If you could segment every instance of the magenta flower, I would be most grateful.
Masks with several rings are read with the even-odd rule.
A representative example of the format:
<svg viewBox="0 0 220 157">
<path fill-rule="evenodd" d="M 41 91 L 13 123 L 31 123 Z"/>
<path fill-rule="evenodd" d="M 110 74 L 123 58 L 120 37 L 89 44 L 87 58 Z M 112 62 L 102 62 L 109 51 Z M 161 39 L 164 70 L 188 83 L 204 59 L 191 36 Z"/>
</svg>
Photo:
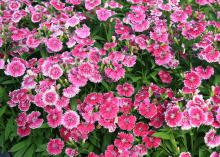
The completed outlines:
<svg viewBox="0 0 220 157">
<path fill-rule="evenodd" d="M 182 112 L 181 114 L 180 110 L 178 106 L 173 106 L 171 107 L 166 111 L 165 116 L 165 120 L 168 126 L 173 127 L 179 126 L 182 119 Z"/>
<path fill-rule="evenodd" d="M 58 139 L 52 139 L 48 142 L 47 147 L 47 152 L 51 155 L 59 155 L 62 151 L 62 150 L 64 147 L 64 142 L 60 139 L 56 138 Z"/>
<path fill-rule="evenodd" d="M 132 95 L 134 92 L 134 88 L 131 84 L 127 83 L 122 84 L 124 85 L 117 85 L 116 90 L 117 88 L 117 91 L 120 96 L 124 96 L 128 97 L 132 96 Z"/>
<path fill-rule="evenodd" d="M 185 77 L 184 82 L 183 80 L 185 87 L 192 89 L 194 89 L 200 86 L 201 82 L 201 79 L 197 73 L 192 71 L 193 72 L 188 72 L 184 75 Z"/>
<path fill-rule="evenodd" d="M 125 116 L 127 115 L 123 115 L 119 117 L 118 118 L 118 125 L 122 130 L 126 130 L 129 131 L 133 129 L 135 127 L 136 117 L 131 115 Z"/>
</svg>

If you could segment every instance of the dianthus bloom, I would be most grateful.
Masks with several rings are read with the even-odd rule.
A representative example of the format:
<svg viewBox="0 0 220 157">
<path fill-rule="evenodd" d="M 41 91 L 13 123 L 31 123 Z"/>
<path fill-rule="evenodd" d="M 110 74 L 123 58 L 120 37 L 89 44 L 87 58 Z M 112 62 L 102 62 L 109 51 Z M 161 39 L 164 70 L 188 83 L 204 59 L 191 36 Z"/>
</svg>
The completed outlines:
<svg viewBox="0 0 220 157">
<path fill-rule="evenodd" d="M 115 138 L 114 145 L 120 150 L 127 150 L 131 148 L 132 146 L 133 140 L 134 142 L 134 138 L 131 134 L 127 134 L 122 132 L 118 134 L 118 138 L 116 140 Z"/>
<path fill-rule="evenodd" d="M 65 150 L 65 154 L 69 157 L 74 157 L 78 155 L 78 151 L 75 149 L 70 148 L 66 148 Z"/>
<path fill-rule="evenodd" d="M 58 52 L 62 50 L 63 46 L 61 41 L 58 39 L 54 37 L 51 37 L 51 38 L 47 40 L 46 45 L 48 48 L 50 50 L 54 52 Z"/>
<path fill-rule="evenodd" d="M 138 122 L 135 126 L 133 130 L 133 132 L 135 136 L 145 136 L 148 132 L 149 126 L 146 124 L 142 122 Z"/>
<path fill-rule="evenodd" d="M 83 38 L 87 38 L 90 34 L 90 28 L 86 25 L 84 23 L 82 27 L 75 30 L 75 34 L 76 33 L 78 37 Z"/>
<path fill-rule="evenodd" d="M 200 125 L 205 123 L 206 121 L 206 115 L 202 109 L 198 107 L 190 107 L 189 112 L 188 110 L 189 114 L 189 119 L 191 126 L 195 127 L 199 127 Z"/>
<path fill-rule="evenodd" d="M 38 111 L 33 111 L 27 116 L 27 120 L 29 124 L 29 127 L 33 129 L 39 128 L 42 124 L 43 123 L 43 119 L 42 119 L 38 117 L 42 114 Z"/>
<path fill-rule="evenodd" d="M 136 119 L 136 117 L 134 116 L 129 116 L 123 115 L 118 118 L 118 123 L 119 127 L 123 130 L 125 130 L 129 131 L 133 129 L 135 125 Z"/>
<path fill-rule="evenodd" d="M 211 148 L 214 148 L 220 146 L 220 135 L 216 135 L 216 131 L 214 129 L 210 129 L 206 134 L 204 138 L 204 140 L 207 146 Z"/>
<path fill-rule="evenodd" d="M 70 129 L 76 128 L 79 124 L 80 122 L 80 118 L 78 114 L 74 111 L 68 110 L 70 111 L 65 112 L 62 119 L 62 123 L 65 128 Z"/>
<path fill-rule="evenodd" d="M 49 68 L 48 75 L 51 79 L 57 80 L 58 79 L 63 75 L 63 71 L 61 67 L 57 64 L 54 65 Z"/>
<path fill-rule="evenodd" d="M 159 147 L 160 143 L 161 143 L 161 139 L 156 137 L 152 136 L 155 132 L 151 130 L 152 131 L 149 131 L 147 135 L 143 137 L 143 141 L 144 141 L 147 148 L 155 148 Z"/>
<path fill-rule="evenodd" d="M 158 74 L 160 78 L 163 83 L 168 83 L 168 84 L 172 82 L 172 78 L 169 72 L 162 70 L 160 70 Z"/>
<path fill-rule="evenodd" d="M 58 139 L 52 139 L 48 142 L 47 147 L 47 152 L 51 155 L 57 155 L 61 153 L 64 146 L 64 142 L 60 139 L 56 138 Z"/>
<path fill-rule="evenodd" d="M 134 92 L 134 88 L 131 84 L 127 83 L 122 84 L 124 85 L 117 85 L 116 90 L 117 88 L 117 91 L 120 96 L 124 96 L 128 97 L 132 96 L 132 95 Z"/>
<path fill-rule="evenodd" d="M 48 125 L 53 128 L 55 128 L 59 126 L 61 124 L 62 120 L 62 111 L 59 110 L 55 108 L 55 109 L 50 110 L 47 116 Z"/>
<path fill-rule="evenodd" d="M 26 67 L 25 66 L 21 61 L 17 60 L 15 62 L 15 60 L 13 61 L 8 64 L 7 65 L 5 70 L 5 74 L 8 75 L 12 76 L 13 77 L 18 77 L 24 75 L 25 71 L 26 71 Z"/>
<path fill-rule="evenodd" d="M 91 0 L 93 1 L 89 0 L 85 0 L 85 7 L 87 10 L 91 10 L 95 8 L 97 6 L 101 4 L 101 0 Z"/>
<path fill-rule="evenodd" d="M 111 102 L 106 102 L 102 104 L 101 105 L 99 109 L 101 110 L 99 111 L 102 117 L 106 119 L 112 119 L 116 117 L 119 110 L 118 104 L 114 103 L 116 102 L 110 103 Z"/>
<path fill-rule="evenodd" d="M 173 127 L 179 126 L 182 118 L 182 112 L 181 114 L 180 110 L 178 106 L 172 106 L 174 107 L 170 107 L 166 112 L 165 115 L 165 119 L 167 123 L 168 126 Z"/>
<path fill-rule="evenodd" d="M 194 89 L 200 86 L 201 82 L 201 80 L 199 76 L 196 72 L 189 72 L 185 74 L 185 78 L 183 82 L 184 82 L 185 87 L 189 88 L 190 89 Z"/>
<path fill-rule="evenodd" d="M 214 152 L 209 156 L 212 157 L 219 157 L 220 155 L 220 153 L 216 152 Z"/>
<path fill-rule="evenodd" d="M 113 14 L 111 10 L 108 10 L 104 8 L 103 8 L 96 10 L 96 12 L 97 16 L 100 22 L 101 21 L 107 21 L 109 17 L 111 17 Z"/>
<path fill-rule="evenodd" d="M 47 105 L 55 105 L 58 100 L 59 97 L 55 90 L 51 90 L 53 89 L 49 90 L 48 90 L 43 93 L 42 98 L 43 103 Z"/>
<path fill-rule="evenodd" d="M 181 152 L 179 156 L 180 157 L 191 157 L 191 156 L 190 152 Z"/>
</svg>

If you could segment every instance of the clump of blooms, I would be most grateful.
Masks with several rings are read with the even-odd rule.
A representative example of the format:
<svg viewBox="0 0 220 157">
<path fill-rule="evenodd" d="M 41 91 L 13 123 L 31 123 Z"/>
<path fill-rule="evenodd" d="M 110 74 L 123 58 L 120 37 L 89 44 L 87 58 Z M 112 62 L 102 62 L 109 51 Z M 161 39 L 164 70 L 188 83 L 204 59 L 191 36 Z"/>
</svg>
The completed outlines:
<svg viewBox="0 0 220 157">
<path fill-rule="evenodd" d="M 220 92 L 219 73 L 220 54 L 219 50 L 220 34 L 220 24 L 219 20 L 220 14 L 217 10 L 220 4 L 220 0 L 197 0 L 193 1 L 173 0 L 166 1 L 158 0 L 126 0 L 122 1 L 112 0 L 58 0 L 40 1 L 18 0 L 2 0 L 0 4 L 0 69 L 1 73 L 0 86 L 0 104 L 5 104 L 14 109 L 15 121 L 17 128 L 17 134 L 25 140 L 30 139 L 37 143 L 31 144 L 29 151 L 41 142 L 48 154 L 72 157 L 77 156 L 102 157 L 123 157 L 158 156 L 176 156 L 183 157 L 200 156 L 201 152 L 205 152 L 212 157 L 219 157 L 220 136 L 218 130 L 220 126 Z M 14 122 L 7 123 L 4 136 L 10 133 L 10 127 Z M 3 106 L 0 110 L 0 116 L 4 115 L 7 110 Z M 4 98 L 4 94 L 9 89 L 8 98 Z M 44 135 L 35 141 L 33 138 Z M 199 138 L 199 144 L 194 144 L 198 140 L 193 138 Z M 40 153 L 41 149 L 36 149 L 36 153 Z M 7 139 L 14 140 L 14 134 L 13 137 Z M 18 150 L 18 154 L 24 153 Z M 7 90 L 8 85 L 12 85 Z"/>
</svg>

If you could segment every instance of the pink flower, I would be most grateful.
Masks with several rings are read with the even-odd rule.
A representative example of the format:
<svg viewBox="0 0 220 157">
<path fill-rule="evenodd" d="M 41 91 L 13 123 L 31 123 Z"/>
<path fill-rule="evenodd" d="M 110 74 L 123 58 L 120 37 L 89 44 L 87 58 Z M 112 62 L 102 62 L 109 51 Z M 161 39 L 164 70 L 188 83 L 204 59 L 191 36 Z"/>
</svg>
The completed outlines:
<svg viewBox="0 0 220 157">
<path fill-rule="evenodd" d="M 4 69 L 5 67 L 5 63 L 4 59 L 0 59 L 0 69 Z"/>
<path fill-rule="evenodd" d="M 48 124 L 51 128 L 55 128 L 59 126 L 60 124 L 61 126 L 62 118 L 62 111 L 59 110 L 55 108 L 55 109 L 50 110 L 47 116 L 47 120 Z"/>
<path fill-rule="evenodd" d="M 63 71 L 61 67 L 57 64 L 55 64 L 49 68 L 48 75 L 51 79 L 56 80 L 57 80 L 63 75 Z"/>
<path fill-rule="evenodd" d="M 90 34 L 90 29 L 87 25 L 83 24 L 83 27 L 79 28 L 75 30 L 76 35 L 81 38 L 87 38 Z"/>
<path fill-rule="evenodd" d="M 50 139 L 50 140 L 47 145 L 47 152 L 51 155 L 57 155 L 61 153 L 64 146 L 64 142 L 60 139 L 58 138 L 56 139 Z"/>
<path fill-rule="evenodd" d="M 22 88 L 27 89 L 34 89 L 36 85 L 35 78 L 34 76 L 30 76 L 26 75 L 27 76 L 24 76 L 22 83 Z"/>
<path fill-rule="evenodd" d="M 66 148 L 65 150 L 65 154 L 69 157 L 73 157 L 78 156 L 78 151 L 75 149 L 70 148 Z"/>
<path fill-rule="evenodd" d="M 17 1 L 15 1 L 11 0 L 13 1 L 9 1 L 9 5 L 8 6 L 10 10 L 15 11 L 19 9 L 20 7 L 20 3 Z"/>
<path fill-rule="evenodd" d="M 209 156 L 212 157 L 219 157 L 220 155 L 220 153 L 216 152 L 211 152 L 213 153 Z"/>
<path fill-rule="evenodd" d="M 85 86 L 86 85 L 88 80 L 85 76 L 81 75 L 77 69 L 74 68 L 69 72 L 68 77 L 69 82 L 76 86 L 81 87 Z"/>
<path fill-rule="evenodd" d="M 210 66 L 207 66 L 205 70 L 202 66 L 199 66 L 196 68 L 195 69 L 199 76 L 203 79 L 209 79 L 214 73 L 214 68 Z"/>
<path fill-rule="evenodd" d="M 220 135 L 216 135 L 216 130 L 212 129 L 210 129 L 205 135 L 204 140 L 206 144 L 209 148 L 214 148 L 219 146 L 220 144 Z"/>
<path fill-rule="evenodd" d="M 134 138 L 131 134 L 127 134 L 125 133 L 121 132 L 118 134 L 118 138 L 116 140 L 115 138 L 114 144 L 118 149 L 123 151 L 126 150 L 130 149 L 132 146 L 133 140 L 134 142 Z"/>
<path fill-rule="evenodd" d="M 131 115 L 132 116 L 121 115 L 123 116 L 118 117 L 118 126 L 123 130 L 125 130 L 129 131 L 133 129 L 135 125 L 136 119 L 136 117 Z"/>
<path fill-rule="evenodd" d="M 78 70 L 79 74 L 84 76 L 87 77 L 91 76 L 94 70 L 93 66 L 92 65 L 92 64 L 85 62 L 87 63 L 83 63 L 79 66 Z"/>
<path fill-rule="evenodd" d="M 41 41 L 39 39 L 35 39 L 34 36 L 30 35 L 27 37 L 26 43 L 28 47 L 32 48 L 36 48 L 40 45 Z"/>
<path fill-rule="evenodd" d="M 191 157 L 191 156 L 190 152 L 181 152 L 179 156 L 180 157 Z"/>
<path fill-rule="evenodd" d="M 134 92 L 134 88 L 131 84 L 127 83 L 122 84 L 124 85 L 117 85 L 116 90 L 117 88 L 117 91 L 120 96 L 124 96 L 128 97 L 132 96 L 132 95 Z"/>
<path fill-rule="evenodd" d="M 27 120 L 30 128 L 34 129 L 39 128 L 42 124 L 43 123 L 43 119 L 42 119 L 38 117 L 42 114 L 38 111 L 33 111 L 27 116 Z"/>
<path fill-rule="evenodd" d="M 159 138 L 152 136 L 155 132 L 153 131 L 149 131 L 147 135 L 143 137 L 143 141 L 145 144 L 147 148 L 155 148 L 159 147 L 159 146 L 161 142 L 160 138 Z"/>
<path fill-rule="evenodd" d="M 96 12 L 97 16 L 100 22 L 101 21 L 107 21 L 109 17 L 111 17 L 113 14 L 114 13 L 110 10 L 108 10 L 104 8 L 99 8 L 101 9 L 97 9 Z"/>
<path fill-rule="evenodd" d="M 157 109 L 156 105 L 155 105 L 152 103 L 145 101 L 147 102 L 144 102 L 140 103 L 140 105 L 138 109 L 139 113 L 145 117 L 146 118 L 151 118 L 157 114 Z"/>
<path fill-rule="evenodd" d="M 5 70 L 5 74 L 8 75 L 12 76 L 13 77 L 17 77 L 21 76 L 25 73 L 26 69 L 25 65 L 20 61 L 18 60 L 14 61 L 13 61 L 8 64 L 7 65 Z"/>
<path fill-rule="evenodd" d="M 42 96 L 42 100 L 44 104 L 49 105 L 55 105 L 59 98 L 59 96 L 56 92 L 56 91 L 51 89 L 46 91 L 45 91 Z"/>
<path fill-rule="evenodd" d="M 65 7 L 65 3 L 63 3 L 58 0 L 50 0 L 50 4 L 56 9 L 60 11 L 64 9 Z"/>
<path fill-rule="evenodd" d="M 172 81 L 172 77 L 169 72 L 161 70 L 160 70 L 158 74 L 163 83 L 168 83 L 169 85 Z"/>
<path fill-rule="evenodd" d="M 133 132 L 135 136 L 142 136 L 142 137 L 146 135 L 147 135 L 149 127 L 148 125 L 142 122 L 138 122 L 135 126 L 133 130 Z"/>
<path fill-rule="evenodd" d="M 216 112 L 216 121 L 220 123 L 220 106 Z"/>
<path fill-rule="evenodd" d="M 22 137 L 24 137 L 30 135 L 31 131 L 31 130 L 27 124 L 23 126 L 19 126 L 17 129 L 17 134 Z"/>
<path fill-rule="evenodd" d="M 17 126 L 25 126 L 27 121 L 27 116 L 26 112 L 21 112 L 23 113 L 20 113 L 16 119 L 16 122 Z"/>
<path fill-rule="evenodd" d="M 195 127 L 199 127 L 200 125 L 205 123 L 206 121 L 206 116 L 204 112 L 201 108 L 197 107 L 190 107 L 189 112 L 188 110 L 189 114 L 189 118 L 191 126 Z"/>
<path fill-rule="evenodd" d="M 191 126 L 189 119 L 189 115 L 188 111 L 183 111 L 182 116 L 182 118 L 180 124 L 182 130 L 188 130 L 192 127 Z"/>
<path fill-rule="evenodd" d="M 80 122 L 80 118 L 79 116 L 75 111 L 69 110 L 70 111 L 66 111 L 63 116 L 62 121 L 63 126 L 68 129 L 72 129 L 77 127 L 78 126 Z"/>
<path fill-rule="evenodd" d="M 71 98 L 77 95 L 80 91 L 79 87 L 78 87 L 74 85 L 70 85 L 69 87 L 63 89 L 63 96 L 68 97 L 66 98 Z"/>
<path fill-rule="evenodd" d="M 179 126 L 182 119 L 182 112 L 181 114 L 180 110 L 178 106 L 175 106 L 171 107 L 166 111 L 165 116 L 165 121 L 166 121 L 168 126 L 173 127 Z"/>
<path fill-rule="evenodd" d="M 101 4 L 101 0 L 91 0 L 93 1 L 89 0 L 85 0 L 85 7 L 87 10 L 91 10 L 95 8 L 97 6 Z"/>
<path fill-rule="evenodd" d="M 41 21 L 42 15 L 39 13 L 33 13 L 31 17 L 31 21 L 34 23 L 37 23 Z"/>
<path fill-rule="evenodd" d="M 197 73 L 192 71 L 193 72 L 189 72 L 185 73 L 184 77 L 185 76 L 184 82 L 183 80 L 185 87 L 192 89 L 195 89 L 200 86 L 201 82 L 201 80 L 198 74 Z"/>
<path fill-rule="evenodd" d="M 112 119 L 116 117 L 119 110 L 119 105 L 118 107 L 117 103 L 111 102 L 113 103 L 109 102 L 104 102 L 106 103 L 101 104 L 99 108 L 99 111 L 101 115 L 104 119 Z"/>
<path fill-rule="evenodd" d="M 172 21 L 176 23 L 178 22 L 182 23 L 186 22 L 186 21 L 188 17 L 187 13 L 184 12 L 186 11 L 180 10 L 175 10 L 174 13 L 170 14 L 172 15 L 170 16 Z"/>
<path fill-rule="evenodd" d="M 99 124 L 105 128 L 108 129 L 109 132 L 114 132 L 115 131 L 117 126 L 116 125 L 114 121 L 116 120 L 114 119 L 108 119 L 100 118 L 99 120 Z"/>
<path fill-rule="evenodd" d="M 79 25 L 80 21 L 78 17 L 74 16 L 70 18 L 66 21 L 65 27 L 68 27 L 66 28 L 71 27 L 75 27 L 78 23 Z"/>
<path fill-rule="evenodd" d="M 49 38 L 46 42 L 46 45 L 48 49 L 54 52 L 58 52 L 62 50 L 63 46 L 61 41 L 58 39 L 54 37 Z"/>
</svg>

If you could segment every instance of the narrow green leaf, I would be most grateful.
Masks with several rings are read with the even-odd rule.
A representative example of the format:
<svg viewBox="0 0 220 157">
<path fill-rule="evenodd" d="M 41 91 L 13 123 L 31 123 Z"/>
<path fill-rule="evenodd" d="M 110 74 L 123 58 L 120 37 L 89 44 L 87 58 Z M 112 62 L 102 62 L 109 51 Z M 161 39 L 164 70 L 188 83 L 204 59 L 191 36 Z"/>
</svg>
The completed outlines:
<svg viewBox="0 0 220 157">
<path fill-rule="evenodd" d="M 162 132 L 157 132 L 152 135 L 155 137 L 156 137 L 166 140 L 170 140 L 171 138 L 171 137 L 168 133 Z"/>
<path fill-rule="evenodd" d="M 10 150 L 11 152 L 15 152 L 22 149 L 23 148 L 29 144 L 30 143 L 26 140 L 24 141 L 22 141 L 14 145 Z"/>
</svg>

